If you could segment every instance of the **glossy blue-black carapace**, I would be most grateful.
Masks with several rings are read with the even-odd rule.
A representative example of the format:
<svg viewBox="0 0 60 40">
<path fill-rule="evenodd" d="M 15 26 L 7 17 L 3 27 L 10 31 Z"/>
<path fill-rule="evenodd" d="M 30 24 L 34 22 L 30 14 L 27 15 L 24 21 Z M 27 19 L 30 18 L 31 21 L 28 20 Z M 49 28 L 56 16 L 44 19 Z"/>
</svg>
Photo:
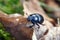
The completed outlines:
<svg viewBox="0 0 60 40">
<path fill-rule="evenodd" d="M 28 16 L 27 20 L 28 18 L 28 21 L 30 21 L 34 24 L 38 24 L 36 23 L 42 24 L 44 20 L 43 16 L 39 14 L 30 14 L 32 15 Z"/>
</svg>

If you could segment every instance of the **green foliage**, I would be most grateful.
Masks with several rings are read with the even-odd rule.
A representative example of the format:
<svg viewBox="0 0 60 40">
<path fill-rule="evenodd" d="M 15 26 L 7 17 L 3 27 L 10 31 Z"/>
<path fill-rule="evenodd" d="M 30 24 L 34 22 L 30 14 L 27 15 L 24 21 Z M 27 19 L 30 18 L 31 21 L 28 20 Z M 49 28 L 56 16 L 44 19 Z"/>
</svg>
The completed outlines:
<svg viewBox="0 0 60 40">
<path fill-rule="evenodd" d="M 9 33 L 4 30 L 6 29 L 4 29 L 2 24 L 0 22 L 0 38 L 3 38 L 3 40 L 11 40 L 12 39 Z"/>
<path fill-rule="evenodd" d="M 7 13 L 7 14 L 18 13 L 23 14 L 23 9 L 22 5 L 21 5 L 19 0 L 0 0 L 0 10 L 1 10 Z"/>
</svg>

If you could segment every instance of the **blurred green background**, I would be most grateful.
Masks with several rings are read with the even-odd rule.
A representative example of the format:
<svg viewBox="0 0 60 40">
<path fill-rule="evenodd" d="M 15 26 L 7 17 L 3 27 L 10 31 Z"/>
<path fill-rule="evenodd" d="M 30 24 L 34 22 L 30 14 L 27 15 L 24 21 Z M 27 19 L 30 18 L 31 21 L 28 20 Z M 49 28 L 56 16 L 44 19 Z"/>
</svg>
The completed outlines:
<svg viewBox="0 0 60 40">
<path fill-rule="evenodd" d="M 18 13 L 23 13 L 22 9 L 23 11 L 23 8 L 20 3 L 20 0 L 0 0 L 0 10 L 1 10 L 7 13 L 7 14 Z"/>
</svg>

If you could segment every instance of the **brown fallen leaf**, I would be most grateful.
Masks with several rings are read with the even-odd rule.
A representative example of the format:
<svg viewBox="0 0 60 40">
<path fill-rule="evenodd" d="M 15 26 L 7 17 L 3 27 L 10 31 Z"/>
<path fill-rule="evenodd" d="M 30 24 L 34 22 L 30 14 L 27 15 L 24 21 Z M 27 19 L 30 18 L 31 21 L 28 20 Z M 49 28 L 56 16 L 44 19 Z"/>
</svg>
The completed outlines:
<svg viewBox="0 0 60 40">
<path fill-rule="evenodd" d="M 29 23 L 26 18 L 22 17 L 24 16 L 11 17 L 10 18 L 11 14 L 10 16 L 8 14 L 8 16 L 2 13 L 0 13 L 0 21 L 3 25 L 7 32 L 8 31 L 11 35 L 12 36 L 16 38 L 16 40 L 32 40 L 33 29 L 26 26 L 27 23 Z"/>
</svg>

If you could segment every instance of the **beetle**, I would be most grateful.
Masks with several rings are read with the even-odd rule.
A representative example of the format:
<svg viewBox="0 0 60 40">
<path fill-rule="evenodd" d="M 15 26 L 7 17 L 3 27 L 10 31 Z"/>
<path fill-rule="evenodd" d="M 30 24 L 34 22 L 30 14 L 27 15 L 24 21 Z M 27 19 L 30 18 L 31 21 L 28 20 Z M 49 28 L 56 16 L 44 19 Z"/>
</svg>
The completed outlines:
<svg viewBox="0 0 60 40">
<path fill-rule="evenodd" d="M 33 25 L 29 27 L 31 27 L 35 25 L 35 24 L 39 26 L 38 23 L 41 24 L 43 23 L 44 19 L 42 15 L 36 13 L 34 14 L 29 15 L 27 19 L 28 21 L 32 22 Z"/>
</svg>

